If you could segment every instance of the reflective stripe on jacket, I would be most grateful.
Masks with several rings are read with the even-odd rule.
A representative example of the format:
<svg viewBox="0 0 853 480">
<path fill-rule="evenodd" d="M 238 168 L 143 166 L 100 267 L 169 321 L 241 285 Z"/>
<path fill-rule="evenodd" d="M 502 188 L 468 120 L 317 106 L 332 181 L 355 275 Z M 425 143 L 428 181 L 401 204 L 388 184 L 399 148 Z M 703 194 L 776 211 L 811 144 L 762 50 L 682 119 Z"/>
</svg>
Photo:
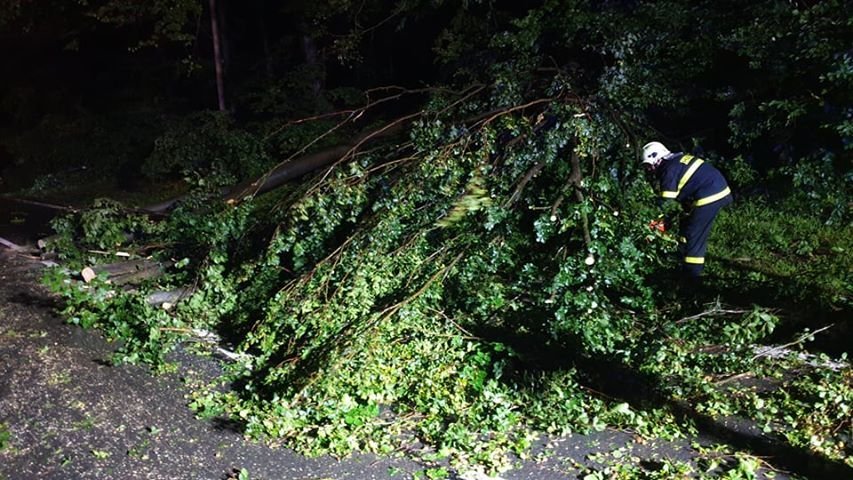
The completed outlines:
<svg viewBox="0 0 853 480">
<path fill-rule="evenodd" d="M 682 203 L 686 203 L 696 206 L 706 205 L 725 198 L 730 194 L 730 190 L 724 177 L 716 168 L 697 157 L 688 154 L 676 153 L 664 159 L 658 169 L 658 177 L 660 181 L 661 196 L 665 199 L 674 199 Z"/>
</svg>

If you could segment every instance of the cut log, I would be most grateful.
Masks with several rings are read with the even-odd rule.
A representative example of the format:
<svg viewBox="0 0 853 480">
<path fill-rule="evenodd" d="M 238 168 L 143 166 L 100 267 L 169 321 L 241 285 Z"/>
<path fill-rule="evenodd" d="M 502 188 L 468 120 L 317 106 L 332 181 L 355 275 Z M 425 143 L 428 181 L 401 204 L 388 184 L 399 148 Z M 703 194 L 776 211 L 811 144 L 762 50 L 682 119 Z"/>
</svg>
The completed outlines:
<svg viewBox="0 0 853 480">
<path fill-rule="evenodd" d="M 137 271 L 109 277 L 110 282 L 117 285 L 138 284 L 144 281 L 158 277 L 164 274 L 166 269 L 171 266 L 171 262 L 161 264 L 156 264 L 144 269 L 141 269 Z"/>
<path fill-rule="evenodd" d="M 51 243 L 55 242 L 59 237 L 59 235 L 52 235 L 47 237 L 42 238 L 37 241 L 37 245 L 40 250 L 45 250 L 49 247 Z"/>
<path fill-rule="evenodd" d="M 4 246 L 5 247 L 14 251 L 22 251 L 25 249 L 24 248 L 18 245 L 13 242 L 2 237 L 0 237 L 0 245 Z"/>
<path fill-rule="evenodd" d="M 166 262 L 162 263 L 147 259 L 138 260 L 90 266 L 81 270 L 80 275 L 85 282 L 88 283 L 101 274 L 105 274 L 110 282 L 116 284 L 137 283 L 143 280 L 156 277 L 164 273 L 165 269 L 171 266 L 171 262 Z"/>
<path fill-rule="evenodd" d="M 150 260 L 143 259 L 139 260 L 95 265 L 86 267 L 81 271 L 81 275 L 87 283 L 103 272 L 110 277 L 134 272 L 148 268 L 153 262 Z"/>
<path fill-rule="evenodd" d="M 149 294 L 146 298 L 148 303 L 154 306 L 158 306 L 166 304 L 174 305 L 185 298 L 189 297 L 193 293 L 193 289 L 185 287 L 169 291 L 159 291 Z"/>
<path fill-rule="evenodd" d="M 19 245 L 5 238 L 0 237 L 0 245 L 7 248 L 12 251 L 25 254 L 38 254 L 38 251 L 34 250 L 30 245 Z"/>
<path fill-rule="evenodd" d="M 85 283 L 89 283 L 93 280 L 98 276 L 97 272 L 91 267 L 84 267 L 80 273 L 82 278 Z"/>
</svg>

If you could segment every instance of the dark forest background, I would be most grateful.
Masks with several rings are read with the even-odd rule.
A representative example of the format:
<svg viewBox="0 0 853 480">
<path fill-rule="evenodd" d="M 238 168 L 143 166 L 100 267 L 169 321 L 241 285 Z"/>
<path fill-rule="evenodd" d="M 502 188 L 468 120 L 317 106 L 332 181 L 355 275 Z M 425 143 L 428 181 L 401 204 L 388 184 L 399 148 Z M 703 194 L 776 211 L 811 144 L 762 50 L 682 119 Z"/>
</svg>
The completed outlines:
<svg viewBox="0 0 853 480">
<path fill-rule="evenodd" d="M 740 154 L 759 171 L 791 165 L 821 149 L 831 151 L 837 168 L 849 140 L 849 21 L 843 13 L 846 2 L 701 2 L 695 3 L 618 1 L 596 2 L 403 1 L 239 2 L 228 1 L 64 2 L 14 0 L 2 11 L 2 53 L 7 66 L 0 85 L 3 93 L 1 116 L 4 168 L 27 165 L 4 177 L 6 190 L 25 187 L 41 174 L 84 167 L 107 171 L 132 184 L 141 170 L 154 180 L 158 174 L 142 167 L 168 129 L 185 127 L 189 116 L 213 129 L 239 128 L 257 134 L 275 128 L 274 124 L 340 109 L 361 101 L 362 92 L 377 87 L 463 86 L 484 80 L 507 55 L 495 40 L 532 11 L 548 11 L 531 38 L 514 38 L 542 62 L 528 67 L 557 70 L 570 77 L 576 93 L 585 97 L 607 97 L 614 107 L 632 115 L 638 129 L 656 129 L 657 137 L 683 148 L 698 145 L 731 158 Z M 227 115 L 215 121 L 198 113 L 218 110 L 210 11 L 211 4 L 217 8 Z M 394 103 L 383 115 L 415 108 L 421 97 Z M 517 73 L 528 78 L 538 75 L 530 70 Z"/>
</svg>

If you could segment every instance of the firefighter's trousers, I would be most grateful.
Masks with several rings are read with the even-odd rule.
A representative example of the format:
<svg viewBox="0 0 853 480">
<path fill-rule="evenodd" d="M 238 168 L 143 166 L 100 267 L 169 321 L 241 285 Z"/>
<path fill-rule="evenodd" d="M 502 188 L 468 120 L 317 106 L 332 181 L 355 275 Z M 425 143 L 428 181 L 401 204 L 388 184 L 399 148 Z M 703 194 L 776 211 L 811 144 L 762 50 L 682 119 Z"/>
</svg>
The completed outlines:
<svg viewBox="0 0 853 480">
<path fill-rule="evenodd" d="M 732 203 L 732 195 L 727 196 L 715 202 L 694 208 L 680 229 L 685 241 L 682 248 L 683 273 L 689 278 L 697 278 L 701 276 L 704 266 L 708 240 L 714 220 L 721 209 Z"/>
</svg>

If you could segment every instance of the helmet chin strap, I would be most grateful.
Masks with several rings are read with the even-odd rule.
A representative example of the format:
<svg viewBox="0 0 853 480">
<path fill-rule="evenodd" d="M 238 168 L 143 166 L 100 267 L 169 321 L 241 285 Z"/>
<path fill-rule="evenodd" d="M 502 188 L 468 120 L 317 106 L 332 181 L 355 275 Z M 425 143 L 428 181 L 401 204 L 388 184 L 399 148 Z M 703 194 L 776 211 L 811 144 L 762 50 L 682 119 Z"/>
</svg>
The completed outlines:
<svg viewBox="0 0 853 480">
<path fill-rule="evenodd" d="M 653 171 L 657 170 L 657 169 L 660 165 L 662 161 L 665 157 L 659 157 L 650 162 L 645 162 L 646 165 L 650 165 L 651 169 L 649 170 Z"/>
</svg>

